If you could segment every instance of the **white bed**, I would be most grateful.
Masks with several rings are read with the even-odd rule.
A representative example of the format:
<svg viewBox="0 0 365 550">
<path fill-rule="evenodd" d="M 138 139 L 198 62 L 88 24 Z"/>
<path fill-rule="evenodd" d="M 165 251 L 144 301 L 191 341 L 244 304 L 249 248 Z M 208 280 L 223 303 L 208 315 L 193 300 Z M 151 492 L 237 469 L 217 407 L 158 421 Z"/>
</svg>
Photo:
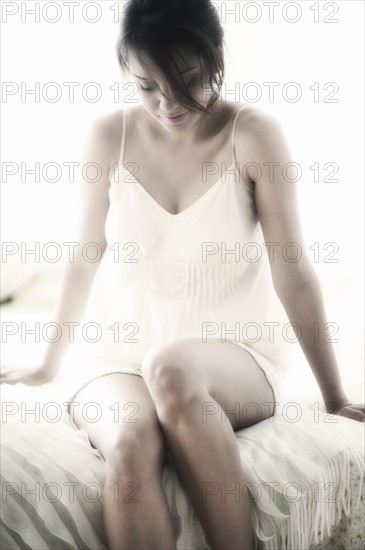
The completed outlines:
<svg viewBox="0 0 365 550">
<path fill-rule="evenodd" d="M 251 490 L 253 515 L 255 530 L 259 540 L 259 549 L 356 550 L 364 547 L 364 424 L 337 416 L 334 423 L 323 412 L 321 395 L 304 357 L 299 352 L 283 391 L 284 399 L 274 420 L 267 420 L 235 433 L 244 471 Z M 59 398 L 61 388 L 52 382 L 38 387 L 1 384 L 2 417 L 1 422 L 1 546 L 4 550 L 23 549 L 107 549 L 102 516 L 105 464 L 100 453 L 90 445 L 86 431 L 77 429 L 68 416 Z M 187 496 L 177 477 L 172 460 L 169 456 L 162 477 L 176 531 L 179 550 L 209 549 L 207 542 Z M 52 320 L 51 311 L 54 290 L 58 275 L 50 273 L 33 279 L 16 294 L 15 300 L 1 307 L 2 322 L 41 321 Z M 351 331 L 335 348 L 341 366 L 345 389 L 349 398 L 358 403 L 363 401 L 363 372 L 361 366 L 361 349 L 359 333 Z M 22 343 L 18 334 L 3 342 L 3 362 L 36 363 L 42 355 L 43 344 L 30 342 Z M 294 402 L 301 415 L 293 422 L 293 409 L 283 408 L 287 402 Z M 336 314 L 336 307 L 347 308 L 333 301 L 331 314 Z M 320 405 L 315 419 L 313 405 L 316 401 Z M 24 416 L 25 410 L 36 410 L 35 415 Z"/>
</svg>

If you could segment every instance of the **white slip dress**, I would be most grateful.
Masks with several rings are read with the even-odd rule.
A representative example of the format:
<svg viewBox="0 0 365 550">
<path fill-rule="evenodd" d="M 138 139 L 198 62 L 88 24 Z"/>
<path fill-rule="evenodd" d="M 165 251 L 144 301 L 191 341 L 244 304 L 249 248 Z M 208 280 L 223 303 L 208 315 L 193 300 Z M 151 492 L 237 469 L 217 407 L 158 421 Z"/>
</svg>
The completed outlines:
<svg viewBox="0 0 365 550">
<path fill-rule="evenodd" d="M 152 348 L 184 337 L 195 337 L 206 343 L 212 338 L 234 342 L 251 354 L 264 373 L 273 390 L 275 402 L 280 402 L 280 385 L 290 365 L 291 350 L 287 336 L 288 317 L 273 288 L 269 260 L 261 227 L 256 211 L 253 192 L 241 177 L 239 164 L 236 160 L 234 133 L 241 106 L 235 114 L 231 130 L 232 162 L 228 168 L 222 163 L 219 180 L 191 205 L 177 214 L 170 213 L 156 202 L 127 167 L 135 164 L 123 165 L 128 121 L 128 110 L 121 116 L 122 134 L 118 169 L 109 172 L 109 207 L 105 228 L 107 244 L 91 287 L 88 302 L 74 341 L 63 358 L 55 382 L 61 377 L 64 382 L 64 400 L 68 402 L 76 400 L 77 392 L 95 378 L 118 372 L 143 376 L 141 367 L 144 356 Z M 228 374 L 230 365 L 222 365 Z"/>
</svg>

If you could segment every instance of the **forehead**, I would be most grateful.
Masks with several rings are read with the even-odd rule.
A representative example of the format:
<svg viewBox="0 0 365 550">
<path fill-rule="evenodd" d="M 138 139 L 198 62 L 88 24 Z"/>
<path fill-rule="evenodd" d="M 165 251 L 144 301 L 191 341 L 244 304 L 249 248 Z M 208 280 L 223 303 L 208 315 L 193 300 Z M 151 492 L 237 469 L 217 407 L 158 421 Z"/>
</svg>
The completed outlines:
<svg viewBox="0 0 365 550">
<path fill-rule="evenodd" d="M 175 62 L 178 68 L 178 72 L 191 67 L 200 67 L 199 58 L 195 54 L 188 50 L 184 49 L 179 49 L 179 56 L 175 56 Z M 134 52 L 131 52 L 129 56 L 129 64 L 131 73 L 138 76 L 148 78 L 148 74 L 142 63 L 140 63 Z M 141 56 L 149 71 L 156 79 L 160 78 L 162 75 L 160 70 L 155 62 L 144 52 Z"/>
</svg>

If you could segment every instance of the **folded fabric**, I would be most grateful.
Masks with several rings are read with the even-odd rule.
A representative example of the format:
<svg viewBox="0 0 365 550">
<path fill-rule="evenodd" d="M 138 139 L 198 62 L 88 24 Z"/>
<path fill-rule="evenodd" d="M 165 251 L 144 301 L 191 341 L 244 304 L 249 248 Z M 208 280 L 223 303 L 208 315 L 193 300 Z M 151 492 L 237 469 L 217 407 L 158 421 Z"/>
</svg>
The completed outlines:
<svg viewBox="0 0 365 550">
<path fill-rule="evenodd" d="M 345 418 L 303 409 L 296 418 L 281 414 L 235 433 L 242 464 L 244 483 L 238 487 L 227 487 L 227 498 L 248 498 L 252 504 L 253 520 L 259 550 L 283 549 L 314 550 L 326 548 L 352 550 L 363 547 L 365 543 L 362 522 L 364 515 L 364 424 Z M 100 452 L 91 446 L 86 430 L 78 430 L 63 409 L 61 418 L 57 418 L 57 397 L 44 390 L 43 394 L 21 384 L 2 386 L 1 461 L 1 547 L 8 549 L 107 549 L 103 521 L 103 491 L 105 476 L 105 463 Z M 162 482 L 169 504 L 179 550 L 209 549 L 209 545 L 186 492 L 175 471 L 172 457 L 168 454 L 162 473 Z M 39 411 L 32 415 L 21 414 L 23 409 Z M 207 482 L 207 491 L 222 490 Z M 47 400 L 47 415 L 43 406 Z"/>
</svg>

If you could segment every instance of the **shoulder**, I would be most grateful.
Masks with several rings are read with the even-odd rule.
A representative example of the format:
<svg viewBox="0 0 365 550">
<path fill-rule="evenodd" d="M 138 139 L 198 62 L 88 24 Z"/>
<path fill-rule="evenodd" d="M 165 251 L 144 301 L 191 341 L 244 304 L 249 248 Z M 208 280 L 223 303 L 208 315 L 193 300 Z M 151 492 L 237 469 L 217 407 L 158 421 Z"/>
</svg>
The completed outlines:
<svg viewBox="0 0 365 550">
<path fill-rule="evenodd" d="M 283 128 L 281 123 L 276 115 L 266 109 L 248 104 L 240 104 L 237 109 L 238 114 L 236 126 L 238 139 L 240 136 L 251 137 L 257 144 L 257 140 L 266 141 L 275 138 L 278 134 L 283 132 Z"/>
<path fill-rule="evenodd" d="M 128 108 L 123 107 L 123 108 L 107 112 L 100 114 L 93 119 L 90 124 L 89 134 L 89 138 L 99 144 L 99 147 L 103 149 L 105 155 L 109 156 L 111 164 L 115 160 L 119 158 L 119 154 L 121 142 L 123 125 L 123 117 L 126 117 L 127 121 L 134 118 L 137 109 L 136 107 Z"/>
<path fill-rule="evenodd" d="M 91 121 L 91 130 L 97 132 L 106 139 L 112 140 L 121 133 L 122 127 L 122 121 L 127 109 L 119 109 L 108 112 L 100 114 Z"/>
<path fill-rule="evenodd" d="M 293 161 L 292 154 L 283 125 L 276 115 L 260 107 L 248 105 L 243 107 L 237 118 L 235 134 L 235 144 L 237 159 L 245 165 L 248 162 L 260 164 L 270 161 L 285 163 Z"/>
<path fill-rule="evenodd" d="M 140 116 L 140 112 L 141 110 L 139 106 L 134 106 L 126 108 L 126 107 L 101 114 L 93 119 L 92 126 L 107 137 L 112 138 L 116 135 L 120 137 L 122 129 L 123 117 L 125 117 L 128 124 L 136 120 L 136 118 Z"/>
<path fill-rule="evenodd" d="M 270 178 L 270 173 L 272 163 L 278 163 L 281 167 L 293 162 L 293 155 L 285 134 L 282 123 L 274 114 L 263 108 L 248 104 L 243 104 L 236 107 L 236 112 L 238 113 L 234 135 L 236 158 L 240 166 L 245 168 L 245 179 L 250 182 L 250 187 L 253 188 L 253 182 L 257 181 L 258 177 L 263 181 L 266 177 Z"/>
</svg>

